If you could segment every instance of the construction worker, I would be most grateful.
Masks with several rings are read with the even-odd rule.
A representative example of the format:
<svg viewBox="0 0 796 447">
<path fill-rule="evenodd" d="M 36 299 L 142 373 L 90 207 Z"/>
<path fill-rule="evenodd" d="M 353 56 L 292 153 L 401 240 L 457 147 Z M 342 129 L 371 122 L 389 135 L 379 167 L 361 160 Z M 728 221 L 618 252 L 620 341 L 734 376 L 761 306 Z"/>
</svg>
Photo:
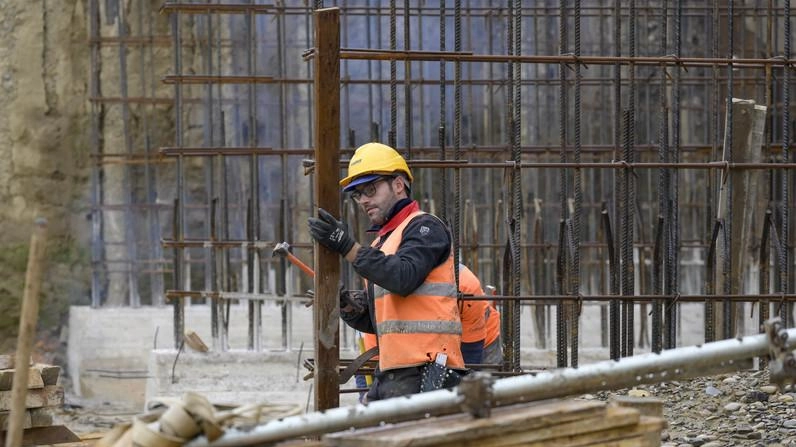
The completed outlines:
<svg viewBox="0 0 796 447">
<path fill-rule="evenodd" d="M 365 293 L 341 292 L 341 317 L 349 325 L 358 331 L 377 334 L 379 349 L 379 365 L 367 397 L 368 401 L 394 397 L 456 385 L 465 370 L 460 346 L 462 329 L 457 301 L 450 233 L 444 223 L 437 217 L 421 211 L 417 202 L 410 198 L 412 174 L 404 158 L 389 146 L 379 143 L 369 143 L 357 148 L 349 163 L 348 174 L 339 183 L 368 217 L 377 236 L 370 247 L 363 247 L 353 239 L 346 225 L 321 208 L 317 217 L 308 219 L 310 233 L 317 242 L 345 257 L 368 285 Z"/>
</svg>

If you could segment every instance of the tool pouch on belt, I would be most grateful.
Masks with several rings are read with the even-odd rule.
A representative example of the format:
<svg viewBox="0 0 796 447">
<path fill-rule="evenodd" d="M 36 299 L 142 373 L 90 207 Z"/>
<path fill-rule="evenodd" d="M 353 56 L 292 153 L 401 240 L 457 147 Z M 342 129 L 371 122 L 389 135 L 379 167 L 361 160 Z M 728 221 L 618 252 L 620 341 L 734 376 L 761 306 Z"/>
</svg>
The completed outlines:
<svg viewBox="0 0 796 447">
<path fill-rule="evenodd" d="M 437 390 L 445 388 L 451 388 L 458 385 L 462 377 L 467 374 L 470 370 L 461 370 L 448 368 L 436 362 L 430 362 L 421 367 L 421 381 L 420 392 L 424 392 Z"/>
</svg>

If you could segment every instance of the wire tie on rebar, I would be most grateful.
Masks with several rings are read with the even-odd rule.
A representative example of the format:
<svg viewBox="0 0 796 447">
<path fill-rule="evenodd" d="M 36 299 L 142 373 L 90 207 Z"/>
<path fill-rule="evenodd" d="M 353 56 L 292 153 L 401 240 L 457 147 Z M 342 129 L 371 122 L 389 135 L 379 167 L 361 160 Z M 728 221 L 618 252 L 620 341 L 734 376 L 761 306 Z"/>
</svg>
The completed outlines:
<svg viewBox="0 0 796 447">
<path fill-rule="evenodd" d="M 664 57 L 673 59 L 675 62 L 675 66 L 681 68 L 684 72 L 688 73 L 688 69 L 687 68 L 681 60 L 679 56 L 672 54 L 664 56 Z"/>
<path fill-rule="evenodd" d="M 583 297 L 582 293 L 578 292 L 576 301 L 577 307 L 577 317 L 580 317 L 582 313 L 583 301 Z"/>
<path fill-rule="evenodd" d="M 729 177 L 730 166 L 730 162 L 726 160 L 724 160 L 720 162 L 717 162 L 722 165 L 722 184 L 726 183 Z"/>
<path fill-rule="evenodd" d="M 775 56 L 772 56 L 772 57 L 768 59 L 774 61 L 779 60 L 783 61 L 783 65 L 786 67 L 789 67 L 793 65 L 793 62 L 787 58 L 783 55 L 779 55 Z"/>
<path fill-rule="evenodd" d="M 568 53 L 565 55 L 570 55 L 574 60 L 576 64 L 583 66 L 586 69 L 588 69 L 588 66 L 582 61 L 581 57 L 573 53 Z"/>
<path fill-rule="evenodd" d="M 612 161 L 612 163 L 622 166 L 622 168 L 630 170 L 631 173 L 635 179 L 639 178 L 633 167 L 630 163 L 625 160 L 621 160 L 617 161 Z"/>
<path fill-rule="evenodd" d="M 560 56 L 568 56 L 572 58 L 575 63 L 579 63 L 579 59 L 578 58 L 575 54 L 570 52 L 571 53 L 561 53 Z M 569 69 L 573 71 L 574 71 L 573 67 L 569 63 L 565 62 L 562 61 L 563 65 Z"/>
<path fill-rule="evenodd" d="M 680 294 L 679 292 L 674 295 L 674 299 L 670 302 L 667 308 L 667 310 L 671 309 L 679 300 L 681 296 L 681 292 Z"/>
</svg>

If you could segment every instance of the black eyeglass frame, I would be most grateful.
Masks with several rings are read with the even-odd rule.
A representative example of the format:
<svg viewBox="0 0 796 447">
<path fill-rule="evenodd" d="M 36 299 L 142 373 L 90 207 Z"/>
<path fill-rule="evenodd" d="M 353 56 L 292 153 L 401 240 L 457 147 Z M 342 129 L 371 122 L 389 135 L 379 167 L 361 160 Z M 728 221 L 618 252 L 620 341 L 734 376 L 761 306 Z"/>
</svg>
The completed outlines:
<svg viewBox="0 0 796 447">
<path fill-rule="evenodd" d="M 378 178 L 361 186 L 362 189 L 358 188 L 350 192 L 350 198 L 356 202 L 358 202 L 363 195 L 369 199 L 375 195 L 377 190 L 376 186 L 379 182 L 384 181 L 389 181 L 393 180 L 396 176 L 382 176 Z"/>
</svg>

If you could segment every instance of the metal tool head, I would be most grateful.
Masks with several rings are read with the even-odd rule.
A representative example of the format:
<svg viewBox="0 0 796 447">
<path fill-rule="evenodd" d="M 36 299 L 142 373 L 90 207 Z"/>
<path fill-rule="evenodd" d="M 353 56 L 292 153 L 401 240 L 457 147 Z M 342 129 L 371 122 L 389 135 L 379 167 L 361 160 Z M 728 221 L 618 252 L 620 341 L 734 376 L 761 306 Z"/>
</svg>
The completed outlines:
<svg viewBox="0 0 796 447">
<path fill-rule="evenodd" d="M 285 256 L 288 254 L 290 246 L 287 242 L 279 242 L 281 243 L 277 243 L 272 252 L 272 257 L 278 255 Z"/>
</svg>

